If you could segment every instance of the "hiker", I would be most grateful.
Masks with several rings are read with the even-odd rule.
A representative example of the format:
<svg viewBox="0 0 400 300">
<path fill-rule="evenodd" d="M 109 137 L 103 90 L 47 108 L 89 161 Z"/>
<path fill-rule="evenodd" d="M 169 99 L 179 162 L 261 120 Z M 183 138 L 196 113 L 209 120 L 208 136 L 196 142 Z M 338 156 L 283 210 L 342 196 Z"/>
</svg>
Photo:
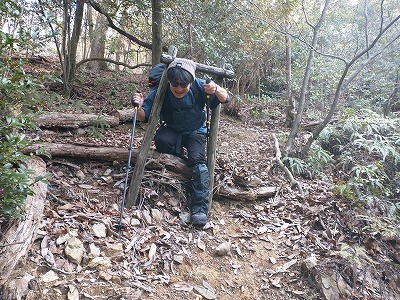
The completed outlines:
<svg viewBox="0 0 400 300">
<path fill-rule="evenodd" d="M 167 71 L 167 78 L 169 85 L 164 96 L 164 100 L 161 111 L 161 124 L 154 137 L 157 152 L 173 154 L 184 158 L 184 148 L 186 148 L 187 164 L 192 170 L 190 211 L 193 225 L 203 227 L 206 223 L 209 206 L 209 174 L 206 162 L 206 140 L 209 129 L 205 125 L 207 119 L 205 110 L 206 104 L 211 109 L 215 109 L 219 104 L 229 102 L 229 96 L 226 90 L 212 81 L 205 81 L 195 77 L 196 64 L 192 60 L 177 58 L 169 64 Z M 142 93 L 135 93 L 133 101 L 138 107 L 137 120 L 147 122 L 156 96 L 157 88 L 153 88 L 144 100 Z"/>
</svg>

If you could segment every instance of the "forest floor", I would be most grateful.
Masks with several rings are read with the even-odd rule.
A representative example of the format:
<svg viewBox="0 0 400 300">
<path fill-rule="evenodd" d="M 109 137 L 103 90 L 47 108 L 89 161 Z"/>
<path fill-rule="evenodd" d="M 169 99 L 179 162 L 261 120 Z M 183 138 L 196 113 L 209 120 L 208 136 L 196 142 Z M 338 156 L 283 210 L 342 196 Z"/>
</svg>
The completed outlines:
<svg viewBox="0 0 400 300">
<path fill-rule="evenodd" d="M 284 173 L 276 166 L 273 133 L 277 136 L 288 130 L 284 125 L 284 106 L 276 102 L 240 108 L 240 117 L 230 116 L 222 111 L 217 150 L 216 185 L 245 186 L 249 190 L 264 186 L 278 187 L 275 197 L 253 201 L 236 201 L 215 197 L 210 211 L 208 224 L 202 230 L 185 223 L 188 217 L 188 182 L 174 178 L 169 173 L 146 169 L 141 190 L 141 203 L 124 210 L 124 228 L 120 235 L 114 228 L 119 221 L 126 162 L 108 162 L 56 157 L 46 159 L 47 171 L 51 173 L 42 225 L 28 256 L 17 271 L 28 278 L 30 283 L 26 299 L 292 299 L 400 299 L 400 262 L 399 229 L 377 224 L 363 216 L 376 214 L 380 209 L 370 202 L 368 212 L 356 210 L 350 202 L 335 195 L 330 184 L 325 180 L 297 178 L 301 183 L 303 194 L 291 187 Z M 110 114 L 117 106 L 129 107 L 131 91 L 137 89 L 146 90 L 146 77 L 111 71 L 97 73 L 83 72 L 79 74 L 80 83 L 75 87 L 75 96 L 67 104 L 54 98 L 43 106 L 46 111 L 85 112 L 82 108 L 89 108 L 91 112 Z M 39 141 L 122 147 L 128 148 L 131 132 L 131 124 L 122 124 L 116 127 L 100 129 L 82 128 L 75 130 L 42 129 L 28 133 L 31 139 Z M 55 68 L 49 61 L 33 64 L 31 72 L 50 72 Z M 144 124 L 137 124 L 135 133 L 134 148 L 139 148 L 145 130 Z M 252 108 L 262 112 L 257 119 L 250 117 Z M 56 90 L 55 84 L 46 85 L 47 91 Z M 389 234 L 382 234 L 384 228 Z"/>
</svg>

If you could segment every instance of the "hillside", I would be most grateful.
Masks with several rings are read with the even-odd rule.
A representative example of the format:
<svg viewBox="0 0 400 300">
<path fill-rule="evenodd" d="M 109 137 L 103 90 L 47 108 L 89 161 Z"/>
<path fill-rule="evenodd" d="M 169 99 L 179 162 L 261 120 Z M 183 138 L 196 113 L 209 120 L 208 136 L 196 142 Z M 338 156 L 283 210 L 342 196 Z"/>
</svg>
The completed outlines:
<svg viewBox="0 0 400 300">
<path fill-rule="evenodd" d="M 120 235 L 115 229 L 119 216 L 126 162 L 121 160 L 113 162 L 62 157 L 45 158 L 50 178 L 42 226 L 26 260 L 20 264 L 15 276 L 25 277 L 30 286 L 24 299 L 400 299 L 400 252 L 398 228 L 389 228 L 360 217 L 352 203 L 333 194 L 331 185 L 319 179 L 296 178 L 301 182 L 303 195 L 295 188 L 291 188 L 288 180 L 275 162 L 274 141 L 272 135 L 288 131 L 284 126 L 284 104 L 276 101 L 270 103 L 242 105 L 239 118 L 222 112 L 217 151 L 216 186 L 240 186 L 249 192 L 263 186 L 273 186 L 279 189 L 274 197 L 252 201 L 235 201 L 215 196 L 210 213 L 209 222 L 202 231 L 187 224 L 187 180 L 172 177 L 166 170 L 146 170 L 141 191 L 141 203 L 124 211 L 125 228 Z M 131 92 L 136 89 L 146 91 L 146 75 L 129 75 L 123 72 L 103 71 L 99 74 L 80 71 L 74 95 L 69 102 L 49 96 L 61 90 L 58 84 L 47 82 L 44 88 L 50 99 L 43 105 L 43 110 L 82 113 L 110 114 L 116 109 L 129 107 Z M 32 140 L 38 141 L 128 148 L 132 124 L 126 123 L 111 128 L 91 126 L 72 130 L 49 128 L 27 132 Z M 56 67 L 52 62 L 41 61 L 30 65 L 30 73 L 52 73 Z M 133 148 L 139 148 L 145 129 L 145 124 L 137 124 Z M 368 207 L 371 217 L 380 210 L 371 202 Z M 267 112 L 251 118 L 252 109 Z"/>
</svg>

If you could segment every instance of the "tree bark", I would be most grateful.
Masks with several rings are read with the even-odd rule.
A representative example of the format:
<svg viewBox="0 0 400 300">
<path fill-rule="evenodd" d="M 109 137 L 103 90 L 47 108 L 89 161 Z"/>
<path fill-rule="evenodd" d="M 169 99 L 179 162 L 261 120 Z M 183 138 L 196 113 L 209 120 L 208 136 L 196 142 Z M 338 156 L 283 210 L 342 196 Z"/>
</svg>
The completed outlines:
<svg viewBox="0 0 400 300">
<path fill-rule="evenodd" d="M 20 259 L 26 255 L 31 245 L 35 238 L 36 232 L 39 227 L 44 207 L 44 204 L 47 192 L 47 185 L 42 182 L 36 182 L 32 188 L 34 195 L 32 196 L 27 196 L 25 206 L 26 214 L 24 219 L 11 222 L 6 229 L 1 229 L 0 236 L 0 286 L 4 285 Z M 46 164 L 40 157 L 32 157 L 26 162 L 27 168 L 34 170 L 37 175 L 44 175 L 46 171 Z"/>
<path fill-rule="evenodd" d="M 92 40 L 91 41 L 91 47 L 90 58 L 105 58 L 105 52 L 106 32 L 108 28 L 107 18 L 103 14 L 98 14 Z M 106 61 L 102 60 L 93 60 L 88 63 L 89 68 L 95 72 L 101 70 L 107 70 L 107 66 Z"/>
<path fill-rule="evenodd" d="M 164 1 L 156 0 L 152 0 L 152 55 L 152 65 L 154 66 L 159 63 L 160 57 L 162 53 L 162 2 Z"/>
</svg>

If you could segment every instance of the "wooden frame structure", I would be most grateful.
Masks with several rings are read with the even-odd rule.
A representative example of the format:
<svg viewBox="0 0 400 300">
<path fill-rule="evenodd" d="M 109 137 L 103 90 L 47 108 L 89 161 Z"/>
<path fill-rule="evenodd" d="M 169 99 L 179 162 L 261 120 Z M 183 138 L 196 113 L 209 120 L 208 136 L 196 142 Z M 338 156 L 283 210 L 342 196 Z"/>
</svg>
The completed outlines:
<svg viewBox="0 0 400 300">
<path fill-rule="evenodd" d="M 131 207 L 135 204 L 139 193 L 141 182 L 142 182 L 147 155 L 157 127 L 165 93 L 168 86 L 167 77 L 167 68 L 164 68 L 154 102 L 149 118 L 149 122 L 141 145 L 133 173 L 131 178 L 126 201 L 126 206 Z M 209 139 L 207 146 L 207 161 L 210 177 L 210 207 L 211 209 L 214 181 L 214 176 L 216 153 L 216 147 L 218 135 L 218 126 L 220 111 L 220 105 L 212 111 L 211 122 L 211 127 Z M 217 83 L 221 85 L 223 78 L 234 78 L 234 72 L 220 68 L 196 63 L 196 71 L 199 72 L 209 74 L 215 76 Z M 174 48 L 169 55 L 163 54 L 160 59 L 160 62 L 168 65 L 175 59 L 176 51 Z"/>
</svg>

